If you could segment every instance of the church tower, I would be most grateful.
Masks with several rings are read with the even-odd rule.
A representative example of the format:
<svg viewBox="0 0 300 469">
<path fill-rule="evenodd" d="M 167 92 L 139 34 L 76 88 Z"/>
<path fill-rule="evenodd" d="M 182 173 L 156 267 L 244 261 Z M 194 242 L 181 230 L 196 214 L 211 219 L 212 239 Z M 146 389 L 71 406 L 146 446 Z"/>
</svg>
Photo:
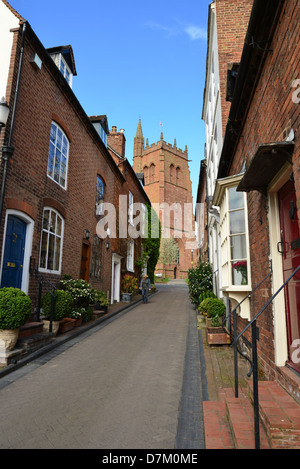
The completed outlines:
<svg viewBox="0 0 300 469">
<path fill-rule="evenodd" d="M 188 151 L 186 146 L 184 151 L 178 148 L 175 139 L 172 145 L 164 141 L 162 131 L 159 142 L 149 145 L 147 138 L 145 146 L 141 123 L 141 119 L 139 119 L 134 145 L 133 168 L 136 173 L 144 173 L 144 189 L 159 216 L 162 226 L 162 236 L 161 253 L 165 248 L 168 242 L 163 239 L 174 239 L 178 247 L 177 260 L 169 263 L 165 260 L 157 265 L 156 274 L 171 278 L 186 278 L 188 270 L 193 266 L 193 261 L 196 257 L 195 231 L 193 210 L 192 187 L 188 162 Z"/>
</svg>

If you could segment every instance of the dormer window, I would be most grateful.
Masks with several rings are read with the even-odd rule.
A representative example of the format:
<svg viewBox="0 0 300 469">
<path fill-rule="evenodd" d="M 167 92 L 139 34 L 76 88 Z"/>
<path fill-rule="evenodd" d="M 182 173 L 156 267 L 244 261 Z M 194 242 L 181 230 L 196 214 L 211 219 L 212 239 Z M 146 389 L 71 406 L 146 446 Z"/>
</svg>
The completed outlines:
<svg viewBox="0 0 300 469">
<path fill-rule="evenodd" d="M 72 86 L 72 74 L 67 64 L 62 55 L 61 53 L 59 59 L 60 60 L 60 64 L 59 68 L 62 74 L 65 78 L 70 86 L 71 88 Z"/>
<path fill-rule="evenodd" d="M 107 135 L 109 132 L 107 117 L 106 115 L 99 115 L 95 116 L 90 116 L 89 118 L 97 132 L 105 146 L 107 146 Z"/>
<path fill-rule="evenodd" d="M 47 51 L 66 80 L 70 87 L 72 87 L 73 76 L 77 75 L 75 65 L 74 57 L 72 48 L 69 44 L 69 46 L 65 46 L 55 47 L 47 50 Z"/>
</svg>

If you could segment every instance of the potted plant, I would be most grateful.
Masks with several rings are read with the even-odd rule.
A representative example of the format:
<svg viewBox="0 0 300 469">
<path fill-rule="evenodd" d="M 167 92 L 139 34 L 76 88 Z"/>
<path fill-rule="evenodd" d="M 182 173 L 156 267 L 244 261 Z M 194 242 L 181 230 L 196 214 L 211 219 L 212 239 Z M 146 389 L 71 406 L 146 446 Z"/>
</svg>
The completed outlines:
<svg viewBox="0 0 300 469">
<path fill-rule="evenodd" d="M 42 307 L 44 316 L 43 320 L 44 326 L 44 331 L 48 332 L 50 327 L 52 294 L 55 299 L 54 304 L 54 309 L 52 319 L 52 331 L 55 336 L 58 333 L 60 321 L 68 316 L 71 311 L 73 301 L 72 297 L 70 293 L 66 291 L 58 289 L 47 292 L 42 299 Z"/>
<path fill-rule="evenodd" d="M 128 274 L 123 277 L 121 285 L 121 300 L 125 302 L 130 302 L 132 298 L 132 294 L 137 290 L 138 282 L 136 278 Z"/>
<path fill-rule="evenodd" d="M 73 308 L 70 313 L 69 316 L 71 318 L 75 320 L 74 327 L 78 327 L 82 324 L 83 318 L 83 314 L 85 313 L 85 309 L 83 308 Z"/>
<path fill-rule="evenodd" d="M 199 306 L 199 310 L 204 312 L 207 316 L 208 320 L 206 325 L 207 339 L 209 345 L 219 345 L 230 344 L 231 340 L 229 335 L 225 329 L 222 325 L 221 318 L 225 313 L 226 307 L 222 300 L 216 298 L 207 298 L 201 302 Z"/>
<path fill-rule="evenodd" d="M 8 351 L 14 348 L 18 339 L 19 331 L 20 327 L 26 323 L 32 312 L 32 302 L 28 295 L 19 289 L 11 287 L 4 287 L 0 289 L 0 351 Z"/>
<path fill-rule="evenodd" d="M 100 290 L 95 290 L 94 294 L 95 298 L 95 309 L 98 310 L 102 310 L 105 314 L 107 313 L 107 309 L 109 304 L 109 300 L 104 292 Z"/>
</svg>

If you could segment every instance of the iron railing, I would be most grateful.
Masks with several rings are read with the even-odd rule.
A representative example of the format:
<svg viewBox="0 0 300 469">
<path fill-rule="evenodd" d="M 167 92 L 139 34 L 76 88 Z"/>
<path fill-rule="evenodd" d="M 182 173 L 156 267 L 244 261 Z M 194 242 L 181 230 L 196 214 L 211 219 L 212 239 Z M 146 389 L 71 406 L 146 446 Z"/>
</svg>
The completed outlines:
<svg viewBox="0 0 300 469">
<path fill-rule="evenodd" d="M 222 326 L 224 326 L 226 322 L 230 320 L 231 316 L 233 316 L 233 333 L 229 330 L 226 329 L 232 340 L 232 345 L 234 348 L 234 366 L 235 388 L 235 397 L 238 398 L 238 353 L 251 363 L 247 356 L 239 349 L 238 341 L 236 340 L 237 336 L 237 311 L 242 304 L 246 299 L 251 297 L 254 293 L 272 274 L 272 264 L 271 269 L 269 273 L 264 277 L 264 279 L 255 286 L 236 306 L 222 321 Z M 251 376 L 251 371 L 248 375 Z"/>
<path fill-rule="evenodd" d="M 247 330 L 251 327 L 251 341 L 252 352 L 251 369 L 249 375 L 253 375 L 253 397 L 254 419 L 255 449 L 260 449 L 260 440 L 259 417 L 259 407 L 258 384 L 258 377 L 257 342 L 259 339 L 259 330 L 257 326 L 257 319 L 273 301 L 276 296 L 281 292 L 298 271 L 300 268 L 300 264 L 293 272 L 289 277 L 265 304 L 261 310 L 260 310 L 240 333 L 236 335 L 235 340 L 235 346 L 240 338 L 242 337 Z"/>
<path fill-rule="evenodd" d="M 35 265 L 35 259 L 31 258 L 30 261 L 30 266 L 29 271 L 32 276 L 36 279 L 39 285 L 38 300 L 36 319 L 39 323 L 40 319 L 42 297 L 43 287 L 50 293 L 51 297 L 51 303 L 49 327 L 49 332 L 52 333 L 52 326 L 55 309 L 55 298 L 56 300 L 55 294 L 56 286 L 40 272 L 38 270 Z"/>
</svg>

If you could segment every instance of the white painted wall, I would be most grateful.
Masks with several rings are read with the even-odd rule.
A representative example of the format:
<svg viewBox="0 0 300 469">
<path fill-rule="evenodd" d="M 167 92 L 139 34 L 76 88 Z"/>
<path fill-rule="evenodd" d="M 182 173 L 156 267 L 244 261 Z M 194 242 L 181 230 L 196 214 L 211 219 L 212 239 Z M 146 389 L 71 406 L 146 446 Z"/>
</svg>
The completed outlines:
<svg viewBox="0 0 300 469">
<path fill-rule="evenodd" d="M 0 100 L 3 96 L 6 97 L 6 91 L 8 76 L 11 54 L 13 39 L 13 34 L 10 29 L 18 27 L 19 23 L 19 19 L 12 13 L 4 3 L 0 0 L 0 65 Z"/>
</svg>

